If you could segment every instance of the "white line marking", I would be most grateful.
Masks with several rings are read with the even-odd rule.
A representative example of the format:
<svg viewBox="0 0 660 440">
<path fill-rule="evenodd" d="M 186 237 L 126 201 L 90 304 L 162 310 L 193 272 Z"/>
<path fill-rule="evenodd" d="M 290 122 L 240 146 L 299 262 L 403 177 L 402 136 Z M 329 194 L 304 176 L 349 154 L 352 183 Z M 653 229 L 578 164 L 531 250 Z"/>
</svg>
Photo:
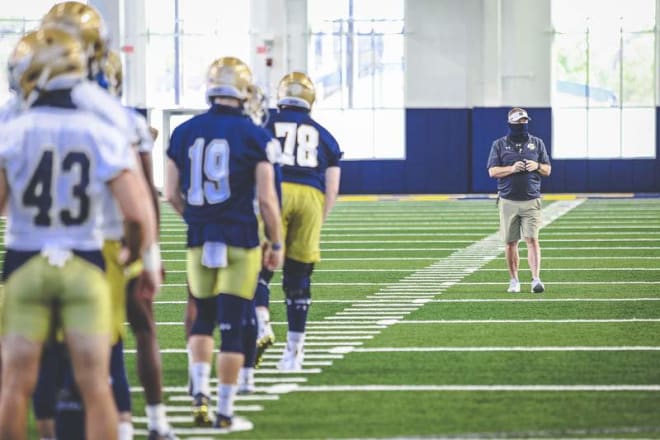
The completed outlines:
<svg viewBox="0 0 660 440">
<path fill-rule="evenodd" d="M 410 392 L 426 391 L 431 392 L 500 392 L 504 391 L 509 392 L 624 392 L 628 391 L 643 392 L 660 392 L 660 385 L 655 384 L 645 385 L 634 385 L 623 384 L 619 385 L 350 385 L 316 386 L 303 385 L 281 386 L 273 387 L 277 394 L 284 393 L 286 389 L 290 392 Z"/>
<path fill-rule="evenodd" d="M 660 318 L 631 318 L 629 319 L 528 319 L 526 320 L 502 319 L 448 320 L 403 320 L 398 323 L 401 324 L 415 324 L 419 325 L 432 324 L 509 324 L 550 323 L 620 323 L 643 322 L 660 322 Z"/>
<path fill-rule="evenodd" d="M 350 347 L 351 352 L 364 353 L 415 352 L 507 352 L 511 351 L 520 352 L 582 352 L 580 351 L 593 352 L 646 351 L 660 351 L 660 346 L 487 346 L 476 346 L 472 347 L 375 347 L 371 348 L 361 347 Z M 334 354 L 336 352 L 330 351 Z"/>
</svg>

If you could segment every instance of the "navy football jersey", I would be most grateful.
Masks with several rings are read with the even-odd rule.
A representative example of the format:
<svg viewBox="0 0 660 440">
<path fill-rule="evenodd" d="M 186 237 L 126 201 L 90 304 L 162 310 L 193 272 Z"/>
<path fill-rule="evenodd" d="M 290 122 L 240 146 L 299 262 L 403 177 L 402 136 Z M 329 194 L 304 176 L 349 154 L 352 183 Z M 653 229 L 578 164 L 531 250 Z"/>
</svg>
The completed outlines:
<svg viewBox="0 0 660 440">
<path fill-rule="evenodd" d="M 339 162 L 343 154 L 336 140 L 325 128 L 311 118 L 308 110 L 294 107 L 283 107 L 268 121 L 268 128 L 280 142 L 283 150 L 280 159 L 283 181 L 311 186 L 325 192 L 325 172 L 328 167 L 339 166 Z"/>
<path fill-rule="evenodd" d="M 259 245 L 257 222 L 254 208 L 255 190 L 255 169 L 258 162 L 268 161 L 267 150 L 272 138 L 266 130 L 255 125 L 243 116 L 240 109 L 214 104 L 208 112 L 198 115 L 178 126 L 173 132 L 167 154 L 176 164 L 180 174 L 180 188 L 185 201 L 183 217 L 188 225 L 188 246 L 199 246 L 208 241 L 219 241 L 231 246 L 250 248 Z"/>
</svg>

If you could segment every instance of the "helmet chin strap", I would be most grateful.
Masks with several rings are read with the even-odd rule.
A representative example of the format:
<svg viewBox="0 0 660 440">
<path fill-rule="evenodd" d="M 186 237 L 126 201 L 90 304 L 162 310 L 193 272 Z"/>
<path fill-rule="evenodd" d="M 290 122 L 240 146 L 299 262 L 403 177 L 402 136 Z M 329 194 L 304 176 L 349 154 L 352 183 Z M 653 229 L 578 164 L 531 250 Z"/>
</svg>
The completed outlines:
<svg viewBox="0 0 660 440">
<path fill-rule="evenodd" d="M 41 72 L 35 84 L 35 86 L 28 96 L 26 98 L 24 104 L 24 108 L 30 108 L 39 97 L 45 86 L 47 82 L 51 72 L 51 67 L 46 66 Z"/>
</svg>

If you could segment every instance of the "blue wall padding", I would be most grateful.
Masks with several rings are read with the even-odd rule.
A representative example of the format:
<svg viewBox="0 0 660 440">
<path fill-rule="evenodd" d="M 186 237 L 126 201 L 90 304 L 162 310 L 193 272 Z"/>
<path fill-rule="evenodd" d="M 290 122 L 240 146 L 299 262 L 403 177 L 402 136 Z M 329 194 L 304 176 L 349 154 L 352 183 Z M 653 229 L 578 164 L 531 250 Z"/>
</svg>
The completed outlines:
<svg viewBox="0 0 660 440">
<path fill-rule="evenodd" d="M 493 140 L 507 133 L 506 117 L 510 107 L 483 108 L 479 107 L 471 109 L 406 109 L 406 160 L 378 160 L 342 161 L 341 194 L 468 193 L 495 193 L 496 181 L 488 177 L 486 163 Z M 656 159 L 552 160 L 553 168 L 552 175 L 543 181 L 543 191 L 560 193 L 585 192 L 660 192 L 660 110 L 656 108 Z M 552 159 L 552 116 L 550 108 L 527 108 L 531 117 L 530 132 L 543 139 Z"/>
</svg>

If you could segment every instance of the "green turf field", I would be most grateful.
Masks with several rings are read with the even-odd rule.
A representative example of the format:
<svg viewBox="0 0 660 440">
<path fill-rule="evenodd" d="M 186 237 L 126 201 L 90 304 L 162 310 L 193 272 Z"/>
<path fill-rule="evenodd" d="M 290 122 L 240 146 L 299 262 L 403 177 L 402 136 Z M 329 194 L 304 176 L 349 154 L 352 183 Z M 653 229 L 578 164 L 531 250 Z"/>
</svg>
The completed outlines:
<svg viewBox="0 0 660 440">
<path fill-rule="evenodd" d="M 467 437 L 472 438 L 613 438 L 660 437 L 660 199 L 612 200 L 545 203 L 546 214 L 558 216 L 542 230 L 544 294 L 530 294 L 525 249 L 521 246 L 521 276 L 523 294 L 506 294 L 508 279 L 501 244 L 497 239 L 498 217 L 493 200 L 430 202 L 385 201 L 377 202 L 340 202 L 323 229 L 323 261 L 315 270 L 304 372 L 281 374 L 274 367 L 283 346 L 278 345 L 266 354 L 266 363 L 257 374 L 258 394 L 237 400 L 237 413 L 254 421 L 254 430 L 217 437 L 266 439 Z M 181 323 L 185 298 L 184 227 L 168 207 L 163 208 L 162 241 L 168 277 L 155 306 L 164 367 L 168 411 L 182 438 L 213 438 L 190 429 L 189 401 L 185 393 L 187 360 Z M 272 285 L 271 312 L 279 342 L 285 341 L 286 321 L 278 273 Z M 145 432 L 143 405 L 135 373 L 133 343 L 129 335 L 127 360 L 136 411 L 136 429 Z"/>
</svg>

